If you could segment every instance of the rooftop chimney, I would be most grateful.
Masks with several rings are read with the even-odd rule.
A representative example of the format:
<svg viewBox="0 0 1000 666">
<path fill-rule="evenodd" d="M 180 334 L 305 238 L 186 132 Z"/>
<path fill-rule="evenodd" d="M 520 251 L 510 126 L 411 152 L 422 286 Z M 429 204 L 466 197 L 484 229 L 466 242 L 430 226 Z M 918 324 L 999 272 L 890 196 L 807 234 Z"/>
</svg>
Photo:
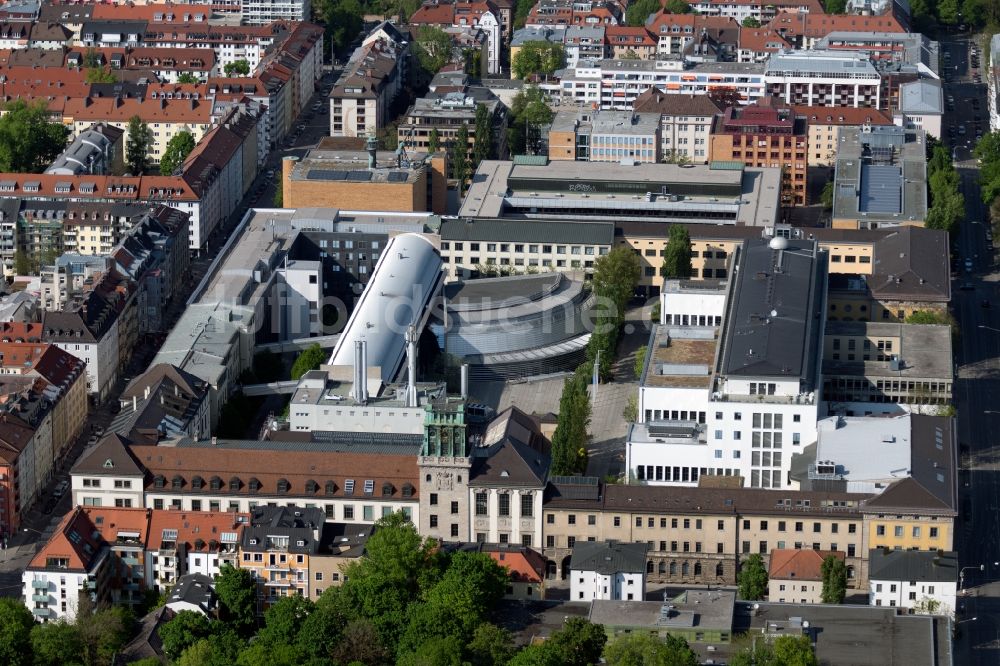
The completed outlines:
<svg viewBox="0 0 1000 666">
<path fill-rule="evenodd" d="M 464 400 L 468 398 L 469 367 L 468 363 L 461 366 L 461 386 L 460 390 L 461 392 L 461 398 Z"/>
<path fill-rule="evenodd" d="M 405 406 L 410 407 L 418 407 L 416 384 L 417 358 L 417 341 L 418 337 L 416 327 L 411 324 L 408 328 L 406 334 L 408 371 L 407 384 L 405 398 Z"/>
<path fill-rule="evenodd" d="M 367 345 L 366 341 L 360 340 L 355 340 L 355 353 L 354 380 L 352 390 L 352 394 L 356 402 L 363 404 L 367 402 L 368 397 L 367 384 Z"/>
</svg>

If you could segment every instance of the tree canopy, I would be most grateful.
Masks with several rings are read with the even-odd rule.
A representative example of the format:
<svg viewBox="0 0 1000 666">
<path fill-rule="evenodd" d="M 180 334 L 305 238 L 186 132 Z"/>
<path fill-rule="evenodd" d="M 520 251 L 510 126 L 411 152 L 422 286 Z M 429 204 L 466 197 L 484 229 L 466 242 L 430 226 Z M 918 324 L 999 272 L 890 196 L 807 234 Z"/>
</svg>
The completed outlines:
<svg viewBox="0 0 1000 666">
<path fill-rule="evenodd" d="M 299 354 L 292 366 L 290 373 L 290 379 L 297 380 L 305 373 L 319 368 L 327 359 L 327 354 L 319 344 L 313 344 L 308 347 Z"/>
<path fill-rule="evenodd" d="M 414 51 L 422 69 L 431 77 L 438 72 L 451 60 L 453 53 L 453 44 L 450 36 L 440 28 L 433 26 L 421 25 L 417 30 Z"/>
<path fill-rule="evenodd" d="M 542 129 L 552 122 L 554 114 L 546 102 L 544 94 L 537 86 L 528 86 L 521 89 L 514 98 L 511 104 L 509 113 L 508 144 L 511 154 L 523 154 L 536 152 L 539 148 Z"/>
<path fill-rule="evenodd" d="M 741 24 L 743 27 L 753 29 L 762 27 L 759 20 L 751 16 L 744 19 Z"/>
<path fill-rule="evenodd" d="M 661 9 L 661 4 L 660 0 L 635 0 L 628 5 L 625 18 L 626 25 L 634 27 L 639 27 L 644 25 L 652 14 L 658 13 Z"/>
<path fill-rule="evenodd" d="M 143 175 L 148 168 L 149 159 L 148 154 L 153 142 L 153 136 L 149 126 L 137 115 L 130 118 L 127 128 L 127 138 L 125 146 L 125 161 L 133 175 Z"/>
<path fill-rule="evenodd" d="M 698 666 L 700 661 L 697 655 L 689 646 L 686 640 L 669 634 L 663 639 L 642 633 L 634 632 L 619 637 L 608 643 L 604 650 L 604 659 L 609 666 Z"/>
<path fill-rule="evenodd" d="M 65 149 L 68 129 L 60 123 L 50 122 L 50 115 L 44 101 L 40 100 L 30 105 L 18 98 L 3 105 L 4 114 L 0 118 L 0 171 L 24 173 L 40 173 Z"/>
<path fill-rule="evenodd" d="M 240 76 L 246 76 L 250 74 L 250 66 L 248 61 L 244 59 L 240 59 L 226 64 L 222 69 L 227 77 Z"/>
<path fill-rule="evenodd" d="M 768 574 L 760 554 L 753 553 L 743 562 L 738 575 L 738 590 L 739 598 L 746 600 L 758 600 L 763 599 L 767 592 L 768 584 Z"/>
<path fill-rule="evenodd" d="M 832 604 L 842 604 L 846 595 L 847 581 L 847 570 L 844 560 L 831 554 L 824 558 L 821 569 L 823 582 L 821 595 L 823 603 Z"/>
<path fill-rule="evenodd" d="M 551 76 L 565 64 L 565 49 L 562 44 L 543 41 L 529 41 L 519 48 L 512 60 L 511 67 L 514 78 L 523 79 L 537 73 L 546 76 Z"/>
<path fill-rule="evenodd" d="M 190 132 L 183 130 L 173 136 L 168 143 L 161 159 L 160 170 L 162 175 L 172 175 L 176 169 L 183 165 L 184 161 L 195 147 L 195 141 L 193 136 Z"/>
<path fill-rule="evenodd" d="M 224 621 L 239 634 L 245 636 L 252 634 L 256 624 L 256 584 L 250 571 L 246 569 L 236 568 L 228 564 L 223 564 L 215 583 L 215 590 L 219 601 L 220 613 L 220 618 Z"/>
<path fill-rule="evenodd" d="M 813 651 L 809 636 L 804 635 L 799 636 L 782 636 L 770 641 L 761 639 L 754 641 L 734 654 L 729 661 L 730 666 L 817 666 L 818 662 Z"/>
<path fill-rule="evenodd" d="M 686 226 L 675 224 L 670 227 L 668 233 L 668 242 L 664 250 L 664 257 L 660 271 L 660 275 L 667 278 L 688 279 L 692 276 L 691 245 L 690 236 Z"/>
</svg>

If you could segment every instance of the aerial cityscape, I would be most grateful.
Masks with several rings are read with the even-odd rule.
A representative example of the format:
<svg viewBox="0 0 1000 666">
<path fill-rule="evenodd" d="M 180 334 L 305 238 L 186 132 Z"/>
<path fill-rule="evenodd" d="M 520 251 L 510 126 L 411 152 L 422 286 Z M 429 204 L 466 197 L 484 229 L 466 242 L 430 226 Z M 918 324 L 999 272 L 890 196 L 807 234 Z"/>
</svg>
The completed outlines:
<svg viewBox="0 0 1000 666">
<path fill-rule="evenodd" d="M 0 664 L 15 666 L 696 666 L 971 666 L 1000 664 L 1000 315 L 1000 269 L 992 235 L 1000 232 L 1000 0 L 0 0 Z"/>
</svg>

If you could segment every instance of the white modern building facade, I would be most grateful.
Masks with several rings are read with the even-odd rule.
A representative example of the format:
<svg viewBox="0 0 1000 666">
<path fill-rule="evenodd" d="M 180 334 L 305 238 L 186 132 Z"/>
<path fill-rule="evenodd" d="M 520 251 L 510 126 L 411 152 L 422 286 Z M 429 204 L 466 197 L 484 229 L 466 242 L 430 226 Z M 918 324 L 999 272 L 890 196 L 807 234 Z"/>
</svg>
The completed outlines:
<svg viewBox="0 0 1000 666">
<path fill-rule="evenodd" d="M 797 50 L 773 54 L 764 66 L 764 76 L 767 94 L 781 99 L 788 104 L 802 106 L 841 106 L 881 108 L 881 75 L 867 54 L 849 51 L 831 50 Z"/>
<path fill-rule="evenodd" d="M 668 282 L 661 296 L 661 323 L 652 331 L 639 391 L 638 422 L 631 425 L 626 444 L 626 466 L 629 483 L 695 486 L 703 475 L 741 476 L 748 487 L 788 489 L 792 456 L 816 440 L 816 425 L 819 412 L 822 322 L 825 309 L 825 256 L 812 241 L 787 243 L 784 239 L 756 239 L 745 242 L 733 256 L 732 281 Z"/>
</svg>

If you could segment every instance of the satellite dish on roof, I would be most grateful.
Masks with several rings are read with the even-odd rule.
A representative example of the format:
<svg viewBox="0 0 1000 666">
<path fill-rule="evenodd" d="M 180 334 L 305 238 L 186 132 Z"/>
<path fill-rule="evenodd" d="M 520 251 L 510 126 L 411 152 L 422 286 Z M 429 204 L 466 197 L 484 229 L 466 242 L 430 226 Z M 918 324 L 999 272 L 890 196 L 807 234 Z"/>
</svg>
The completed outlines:
<svg viewBox="0 0 1000 666">
<path fill-rule="evenodd" d="M 775 236 L 770 240 L 769 244 L 769 248 L 773 250 L 784 250 L 788 248 L 788 239 L 784 237 L 780 236 Z"/>
</svg>

